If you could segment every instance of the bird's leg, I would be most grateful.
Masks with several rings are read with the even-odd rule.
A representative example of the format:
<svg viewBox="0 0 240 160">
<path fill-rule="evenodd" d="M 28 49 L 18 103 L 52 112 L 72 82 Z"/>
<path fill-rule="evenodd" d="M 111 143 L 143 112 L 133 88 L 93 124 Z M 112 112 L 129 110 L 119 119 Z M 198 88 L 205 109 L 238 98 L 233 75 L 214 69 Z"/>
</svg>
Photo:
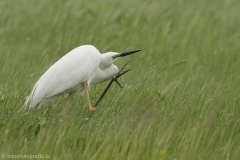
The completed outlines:
<svg viewBox="0 0 240 160">
<path fill-rule="evenodd" d="M 97 109 L 94 107 L 92 107 L 89 95 L 88 85 L 87 82 L 84 82 L 84 87 L 87 100 L 90 112 L 93 112 Z"/>
<path fill-rule="evenodd" d="M 72 94 L 69 94 L 67 99 L 65 107 L 64 108 L 64 112 L 63 110 L 62 117 L 64 117 L 66 115 L 69 104 L 70 100 L 70 95 Z"/>
<path fill-rule="evenodd" d="M 131 70 L 125 70 L 125 68 L 128 63 L 128 61 L 117 74 L 113 77 L 104 91 L 97 102 L 94 107 L 96 108 L 97 106 L 103 98 L 110 87 L 114 81 L 122 88 L 123 88 L 120 83 L 119 83 L 117 79 L 129 71 Z"/>
</svg>

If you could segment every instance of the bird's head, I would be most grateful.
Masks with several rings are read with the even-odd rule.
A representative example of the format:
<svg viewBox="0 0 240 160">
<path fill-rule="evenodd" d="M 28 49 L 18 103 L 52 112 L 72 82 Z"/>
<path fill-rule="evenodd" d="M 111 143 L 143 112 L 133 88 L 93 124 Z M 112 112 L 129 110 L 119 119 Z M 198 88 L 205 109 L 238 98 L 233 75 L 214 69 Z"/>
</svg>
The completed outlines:
<svg viewBox="0 0 240 160">
<path fill-rule="evenodd" d="M 141 51 L 142 50 L 132 50 L 134 51 L 129 51 L 121 53 L 113 52 L 109 52 L 102 54 L 101 55 L 100 67 L 103 68 L 105 68 L 111 65 L 116 61 L 125 56 L 127 56 L 134 53 Z"/>
</svg>

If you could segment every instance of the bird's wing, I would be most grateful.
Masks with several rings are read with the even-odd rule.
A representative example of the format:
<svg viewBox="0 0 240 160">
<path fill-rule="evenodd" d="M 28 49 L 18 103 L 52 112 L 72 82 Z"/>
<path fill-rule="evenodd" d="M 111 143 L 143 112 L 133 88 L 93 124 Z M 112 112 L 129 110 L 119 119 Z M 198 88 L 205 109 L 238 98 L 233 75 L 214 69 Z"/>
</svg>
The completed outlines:
<svg viewBox="0 0 240 160">
<path fill-rule="evenodd" d="M 32 93 L 32 98 L 33 100 L 38 98 L 39 99 L 51 97 L 58 95 L 74 88 L 88 80 L 88 79 L 99 65 L 100 61 L 100 52 L 94 47 L 89 45 L 85 45 L 77 48 L 71 51 L 59 60 L 54 64 L 43 74 L 35 85 L 33 90 Z"/>
</svg>

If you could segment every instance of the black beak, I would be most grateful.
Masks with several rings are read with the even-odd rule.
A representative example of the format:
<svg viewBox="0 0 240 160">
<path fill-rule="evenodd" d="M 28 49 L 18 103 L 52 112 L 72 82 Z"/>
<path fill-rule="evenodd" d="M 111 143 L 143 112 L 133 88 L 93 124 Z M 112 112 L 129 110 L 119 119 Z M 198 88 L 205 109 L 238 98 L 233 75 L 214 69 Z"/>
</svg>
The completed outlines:
<svg viewBox="0 0 240 160">
<path fill-rule="evenodd" d="M 114 56 L 113 58 L 116 59 L 114 58 L 122 57 L 135 53 L 140 51 L 142 50 L 132 50 L 134 51 L 130 51 L 124 52 Z"/>
<path fill-rule="evenodd" d="M 121 53 L 120 53 L 119 57 L 123 57 L 140 51 L 142 50 L 132 50 L 134 51 L 129 51 Z"/>
</svg>

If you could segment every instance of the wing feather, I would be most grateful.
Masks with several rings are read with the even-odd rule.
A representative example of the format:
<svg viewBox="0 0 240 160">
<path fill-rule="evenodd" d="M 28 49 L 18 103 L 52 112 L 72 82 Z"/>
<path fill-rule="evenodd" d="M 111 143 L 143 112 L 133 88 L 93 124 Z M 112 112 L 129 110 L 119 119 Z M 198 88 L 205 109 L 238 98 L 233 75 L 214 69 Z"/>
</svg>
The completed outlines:
<svg viewBox="0 0 240 160">
<path fill-rule="evenodd" d="M 29 108 L 36 107 L 40 103 L 47 99 L 73 90 L 80 85 L 88 80 L 96 69 L 99 67 L 100 59 L 100 52 L 93 46 L 89 45 L 85 45 L 74 49 L 60 59 L 47 70 L 40 78 L 35 85 L 29 97 L 26 101 L 25 105 L 29 104 Z"/>
</svg>

